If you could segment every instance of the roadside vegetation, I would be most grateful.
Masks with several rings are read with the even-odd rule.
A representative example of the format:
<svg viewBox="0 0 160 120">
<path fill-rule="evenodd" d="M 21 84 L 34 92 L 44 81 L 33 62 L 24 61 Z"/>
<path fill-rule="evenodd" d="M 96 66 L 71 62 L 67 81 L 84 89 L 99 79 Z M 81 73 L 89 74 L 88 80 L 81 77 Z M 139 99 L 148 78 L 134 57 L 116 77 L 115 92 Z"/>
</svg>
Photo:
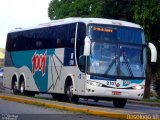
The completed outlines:
<svg viewBox="0 0 160 120">
<path fill-rule="evenodd" d="M 149 102 L 160 103 L 160 99 L 143 99 L 144 102 Z"/>
</svg>

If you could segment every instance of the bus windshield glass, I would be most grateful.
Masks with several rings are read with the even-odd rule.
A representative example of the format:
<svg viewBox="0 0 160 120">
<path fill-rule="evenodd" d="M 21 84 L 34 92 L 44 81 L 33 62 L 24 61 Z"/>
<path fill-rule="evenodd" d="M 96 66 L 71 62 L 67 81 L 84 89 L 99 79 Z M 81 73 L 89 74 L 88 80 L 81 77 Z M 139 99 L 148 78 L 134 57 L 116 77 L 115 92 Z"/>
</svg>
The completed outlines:
<svg viewBox="0 0 160 120">
<path fill-rule="evenodd" d="M 135 30 L 131 31 L 130 27 L 129 29 L 132 35 L 129 36 L 126 32 L 127 32 L 128 28 L 121 28 L 101 27 L 97 28 L 97 24 L 96 26 L 91 25 L 93 26 L 89 26 L 89 32 L 91 40 L 91 51 L 88 62 L 88 72 L 91 73 L 104 76 L 106 75 L 110 76 L 119 77 L 143 78 L 144 76 L 144 65 L 145 61 L 144 56 L 144 49 L 143 42 L 144 44 L 143 38 L 144 40 L 142 30 Z M 120 41 L 118 42 L 111 42 L 113 41 Z M 98 36 L 99 33 L 99 38 Z M 129 44 L 126 43 L 128 42 Z"/>
</svg>

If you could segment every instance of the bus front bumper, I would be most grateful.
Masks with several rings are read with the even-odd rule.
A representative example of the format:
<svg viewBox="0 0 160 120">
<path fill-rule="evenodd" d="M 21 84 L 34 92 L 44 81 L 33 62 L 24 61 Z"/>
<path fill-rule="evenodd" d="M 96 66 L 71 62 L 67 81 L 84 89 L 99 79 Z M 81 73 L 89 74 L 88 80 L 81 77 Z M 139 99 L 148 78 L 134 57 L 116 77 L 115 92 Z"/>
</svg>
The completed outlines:
<svg viewBox="0 0 160 120">
<path fill-rule="evenodd" d="M 86 87 L 85 92 L 85 96 L 98 97 L 114 98 L 121 98 L 130 99 L 134 99 L 141 100 L 143 97 L 144 93 L 144 89 L 137 90 L 135 89 L 118 89 L 112 88 L 102 87 L 94 86 L 87 84 Z"/>
</svg>

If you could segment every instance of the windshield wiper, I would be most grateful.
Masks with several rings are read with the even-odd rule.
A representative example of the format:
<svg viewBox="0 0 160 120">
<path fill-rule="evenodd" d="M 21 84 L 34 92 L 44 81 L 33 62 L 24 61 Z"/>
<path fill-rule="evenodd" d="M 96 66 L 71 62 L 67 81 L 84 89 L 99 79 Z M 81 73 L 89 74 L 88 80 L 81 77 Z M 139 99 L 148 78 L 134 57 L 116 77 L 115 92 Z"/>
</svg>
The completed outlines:
<svg viewBox="0 0 160 120">
<path fill-rule="evenodd" d="M 105 74 L 109 74 L 108 73 L 114 64 L 116 64 L 115 60 L 116 62 L 116 58 L 114 58 L 110 64 L 107 70 L 106 70 Z"/>
<path fill-rule="evenodd" d="M 123 51 L 122 55 L 124 59 L 124 60 L 123 64 L 124 62 L 128 68 L 129 72 L 132 78 L 133 77 L 134 77 L 133 73 L 131 69 L 130 65 L 127 60 L 125 55 L 124 54 L 125 52 L 123 47 L 123 49 L 122 53 Z"/>
<path fill-rule="evenodd" d="M 111 63 L 110 63 L 108 68 L 105 73 L 105 74 L 109 74 L 108 73 L 111 69 L 114 64 L 116 64 L 117 58 L 118 56 L 116 54 L 116 48 L 115 50 L 115 56 Z M 117 66 L 116 69 L 117 71 Z"/>
</svg>

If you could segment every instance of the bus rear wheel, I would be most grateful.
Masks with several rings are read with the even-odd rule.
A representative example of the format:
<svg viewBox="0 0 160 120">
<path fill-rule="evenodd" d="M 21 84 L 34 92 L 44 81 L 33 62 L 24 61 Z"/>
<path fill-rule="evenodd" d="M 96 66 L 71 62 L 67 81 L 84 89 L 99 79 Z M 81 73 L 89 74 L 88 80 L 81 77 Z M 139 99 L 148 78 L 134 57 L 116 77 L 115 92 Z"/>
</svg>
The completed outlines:
<svg viewBox="0 0 160 120">
<path fill-rule="evenodd" d="M 21 94 L 25 94 L 25 85 L 24 81 L 21 81 L 20 84 L 19 90 Z"/>
<path fill-rule="evenodd" d="M 98 102 L 99 100 L 98 99 L 94 99 L 94 102 Z"/>
<path fill-rule="evenodd" d="M 59 94 L 53 93 L 52 95 L 51 93 L 53 100 L 57 101 L 56 100 L 64 102 L 68 101 L 67 100 L 67 98 L 63 96 L 65 95 L 63 94 Z"/>
<path fill-rule="evenodd" d="M 12 89 L 14 94 L 18 94 L 17 81 L 15 79 L 12 84 Z"/>
<path fill-rule="evenodd" d="M 113 99 L 113 101 L 114 107 L 119 108 L 124 108 L 126 104 L 127 100 L 128 99 L 124 99 L 116 98 L 118 99 Z"/>
</svg>

